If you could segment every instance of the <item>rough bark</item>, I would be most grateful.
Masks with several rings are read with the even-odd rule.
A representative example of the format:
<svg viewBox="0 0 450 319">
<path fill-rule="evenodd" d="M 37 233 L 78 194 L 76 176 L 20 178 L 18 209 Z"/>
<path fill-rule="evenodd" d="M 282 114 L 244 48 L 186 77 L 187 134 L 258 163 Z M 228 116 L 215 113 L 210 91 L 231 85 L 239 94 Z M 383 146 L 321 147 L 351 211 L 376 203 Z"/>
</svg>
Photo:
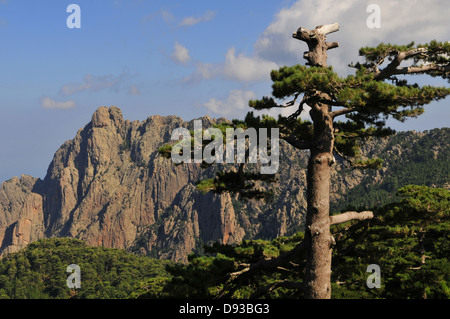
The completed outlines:
<svg viewBox="0 0 450 319">
<path fill-rule="evenodd" d="M 315 134 L 314 141 L 316 146 L 312 148 L 308 166 L 307 183 L 307 207 L 305 239 L 307 263 L 306 267 L 305 290 L 305 297 L 315 299 L 329 299 L 331 296 L 331 286 L 330 282 L 331 270 L 331 248 L 332 244 L 330 230 L 329 206 L 330 198 L 330 170 L 331 166 L 334 162 L 333 157 L 333 148 L 334 142 L 332 118 L 329 113 L 329 106 L 321 104 L 311 109 L 311 115 L 314 121 L 314 126 Z"/>
<path fill-rule="evenodd" d="M 298 31 L 293 33 L 293 38 L 303 41 L 308 45 L 309 51 L 305 52 L 303 56 L 308 62 L 308 65 L 314 66 L 318 66 L 327 67 L 327 50 L 335 48 L 339 46 L 338 42 L 334 42 L 330 43 L 326 42 L 326 35 L 335 32 L 339 31 L 339 24 L 335 23 L 333 24 L 317 26 L 315 30 L 309 30 L 302 27 L 297 30 Z"/>
<path fill-rule="evenodd" d="M 305 241 L 306 253 L 305 298 L 312 299 L 331 299 L 331 275 L 332 237 L 330 233 L 330 218 L 329 214 L 330 192 L 330 168 L 334 161 L 333 153 L 334 143 L 334 137 L 333 118 L 331 112 L 331 106 L 322 102 L 330 99 L 327 95 L 321 92 L 317 93 L 320 102 L 312 104 L 310 114 L 314 124 L 314 139 L 308 166 L 307 181 L 307 206 Z M 307 43 L 309 51 L 304 54 L 304 58 L 308 60 L 310 66 L 327 67 L 327 50 L 338 46 L 338 43 L 326 43 L 326 35 L 339 30 L 339 24 L 332 24 L 318 27 L 311 31 L 300 27 L 293 37 Z"/>
<path fill-rule="evenodd" d="M 312 299 L 331 299 L 331 266 L 332 248 L 334 240 L 330 232 L 330 226 L 336 224 L 355 219 L 361 220 L 373 218 L 373 212 L 364 212 L 360 213 L 350 212 L 335 216 L 330 216 L 329 212 L 330 198 L 330 175 L 331 167 L 335 162 L 333 154 L 334 148 L 334 132 L 333 121 L 334 117 L 353 112 L 353 108 L 346 108 L 332 112 L 333 100 L 327 93 L 317 92 L 309 98 L 310 113 L 314 126 L 314 138 L 310 145 L 311 155 L 309 160 L 307 178 L 307 206 L 305 240 L 306 261 L 305 286 L 305 298 Z M 315 30 L 300 28 L 294 33 L 293 37 L 304 42 L 308 45 L 309 51 L 304 53 L 303 57 L 307 60 L 309 65 L 319 67 L 327 67 L 327 50 L 340 46 L 337 42 L 326 42 L 326 35 L 339 30 L 339 25 L 336 23 L 327 25 L 318 26 Z M 396 69 L 398 61 L 394 61 L 387 71 Z M 406 57 L 402 55 L 398 57 L 400 61 Z M 407 54 L 419 54 L 414 51 Z"/>
</svg>

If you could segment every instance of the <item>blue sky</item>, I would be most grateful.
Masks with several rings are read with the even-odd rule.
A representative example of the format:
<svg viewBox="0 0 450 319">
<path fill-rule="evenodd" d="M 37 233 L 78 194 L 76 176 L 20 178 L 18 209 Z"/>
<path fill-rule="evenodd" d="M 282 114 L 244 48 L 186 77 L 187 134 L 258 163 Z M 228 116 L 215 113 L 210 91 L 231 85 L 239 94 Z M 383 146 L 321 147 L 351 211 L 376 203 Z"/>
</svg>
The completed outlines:
<svg viewBox="0 0 450 319">
<path fill-rule="evenodd" d="M 177 115 L 187 120 L 206 115 L 214 117 L 243 118 L 248 110 L 247 100 L 271 94 L 269 71 L 283 65 L 303 64 L 302 53 L 307 50 L 304 44 L 291 38 L 291 33 L 301 26 L 312 28 L 320 24 L 340 22 L 341 30 L 329 38 L 340 42 L 341 47 L 330 52 L 329 62 L 342 75 L 352 72 L 345 66 L 356 59 L 358 47 L 386 42 L 405 44 L 414 40 L 418 43 L 433 40 L 447 41 L 450 37 L 448 17 L 450 8 L 445 0 L 415 1 L 307 0 L 262 1 L 250 0 L 206 1 L 200 0 L 180 1 L 108 0 L 96 1 L 74 0 L 0 0 L 0 182 L 15 176 L 27 174 L 43 178 L 55 151 L 67 140 L 73 138 L 78 130 L 90 121 L 92 114 L 98 107 L 115 105 L 121 108 L 126 119 L 144 120 L 151 115 Z M 450 103 L 449 99 L 429 106 L 423 116 L 400 125 L 392 123 L 396 130 L 424 130 L 448 125 Z M 378 3 L 382 10 L 380 29 L 369 29 L 366 24 L 367 17 L 366 6 L 373 2 Z M 65 10 L 71 2 L 81 7 L 81 29 L 69 29 L 65 23 L 69 15 Z M 448 85 L 442 81 L 433 81 L 434 85 Z"/>
</svg>

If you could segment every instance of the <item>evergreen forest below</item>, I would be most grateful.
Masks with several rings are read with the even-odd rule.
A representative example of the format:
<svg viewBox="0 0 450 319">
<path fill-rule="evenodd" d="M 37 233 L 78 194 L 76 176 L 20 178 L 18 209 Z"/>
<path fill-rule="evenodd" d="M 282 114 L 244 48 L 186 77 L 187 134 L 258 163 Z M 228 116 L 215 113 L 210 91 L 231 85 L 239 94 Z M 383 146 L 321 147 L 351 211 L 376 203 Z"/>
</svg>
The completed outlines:
<svg viewBox="0 0 450 319">
<path fill-rule="evenodd" d="M 191 298 L 266 298 L 275 299 L 302 298 L 301 281 L 304 263 L 302 252 L 294 249 L 302 241 L 303 233 L 299 232 L 292 236 L 277 238 L 273 240 L 245 240 L 237 245 L 214 244 L 206 247 L 201 255 L 190 255 L 188 264 L 184 264 L 137 255 L 123 250 L 88 246 L 78 239 L 60 238 L 44 239 L 30 244 L 19 252 L 12 253 L 0 260 L 0 299 L 82 299 Z M 450 299 L 450 265 L 448 261 L 450 254 L 450 190 L 425 186 L 409 185 L 395 192 L 396 201 L 382 206 L 372 207 L 376 218 L 362 222 L 351 222 L 331 227 L 336 243 L 333 252 L 332 283 L 332 299 L 370 299 L 374 298 L 393 299 Z M 67 265 L 78 264 L 81 272 L 81 289 L 67 288 Z M 380 267 L 380 288 L 368 288 L 368 266 L 374 264 Z"/>
</svg>

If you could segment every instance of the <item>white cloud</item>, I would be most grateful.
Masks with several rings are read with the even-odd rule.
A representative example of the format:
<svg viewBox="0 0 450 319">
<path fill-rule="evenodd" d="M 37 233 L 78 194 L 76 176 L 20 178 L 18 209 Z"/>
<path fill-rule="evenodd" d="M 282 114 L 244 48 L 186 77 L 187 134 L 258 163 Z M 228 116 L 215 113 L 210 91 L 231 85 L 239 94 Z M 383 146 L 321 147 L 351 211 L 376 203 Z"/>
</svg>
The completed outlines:
<svg viewBox="0 0 450 319">
<path fill-rule="evenodd" d="M 381 7 L 381 29 L 368 29 L 366 22 L 370 14 L 365 9 L 374 1 L 348 0 L 302 0 L 296 2 L 290 7 L 280 11 L 255 44 L 255 55 L 278 64 L 285 65 L 304 64 L 303 52 L 308 50 L 306 44 L 292 38 L 292 33 L 300 27 L 312 29 L 319 25 L 339 22 L 341 31 L 328 35 L 329 40 L 339 42 L 341 47 L 328 51 L 329 57 L 328 61 L 338 73 L 345 75 L 351 70 L 347 67 L 349 63 L 358 61 L 358 51 L 361 46 L 375 46 L 382 42 L 387 43 L 406 44 L 412 41 L 419 43 L 429 42 L 433 39 L 444 41 L 449 38 L 448 18 L 450 10 L 446 0 L 434 0 L 430 1 L 414 0 L 378 0 L 374 2 Z"/>
<path fill-rule="evenodd" d="M 240 115 L 248 109 L 248 101 L 257 97 L 253 91 L 235 90 L 231 90 L 229 96 L 224 100 L 219 100 L 215 98 L 212 98 L 207 102 L 203 104 L 204 107 L 216 114 L 224 116 L 236 115 Z"/>
<path fill-rule="evenodd" d="M 450 37 L 450 31 L 447 20 L 450 15 L 450 7 L 445 3 L 449 0 L 431 0 L 427 1 L 417 0 L 376 0 L 381 9 L 381 29 L 372 29 L 367 26 L 367 20 L 372 13 L 367 11 L 367 7 L 373 1 L 349 0 L 299 0 L 289 7 L 281 10 L 275 15 L 273 20 L 260 36 L 254 45 L 254 51 L 253 55 L 238 54 L 235 48 L 230 48 L 225 55 L 225 61 L 220 63 L 207 63 L 201 62 L 196 64 L 197 69 L 192 75 L 184 79 L 184 83 L 219 77 L 244 82 L 250 82 L 270 80 L 270 71 L 284 65 L 305 64 L 303 53 L 308 50 L 306 44 L 298 40 L 292 38 L 292 34 L 300 27 L 312 29 L 319 25 L 338 22 L 340 26 L 339 32 L 328 35 L 329 42 L 336 41 L 340 44 L 339 48 L 328 51 L 328 62 L 338 74 L 345 76 L 355 71 L 347 65 L 360 60 L 358 54 L 359 48 L 366 46 L 375 46 L 382 42 L 387 43 L 406 44 L 411 42 L 422 43 L 428 42 L 434 39 L 445 41 Z"/>
<path fill-rule="evenodd" d="M 198 63 L 197 66 L 197 74 L 203 79 L 210 79 L 216 77 L 221 72 L 221 68 L 219 65 L 210 63 Z"/>
<path fill-rule="evenodd" d="M 196 68 L 195 72 L 190 75 L 186 77 L 182 80 L 183 83 L 187 83 L 189 84 L 196 83 L 202 80 L 207 80 L 215 78 L 219 76 L 223 73 L 223 65 L 219 63 L 208 63 L 198 62 L 195 64 Z"/>
<path fill-rule="evenodd" d="M 216 13 L 214 11 L 208 10 L 205 14 L 199 17 L 195 17 L 193 16 L 187 17 L 182 20 L 179 25 L 182 26 L 192 26 L 202 22 L 206 22 L 212 20 L 215 16 Z"/>
<path fill-rule="evenodd" d="M 415 0 L 376 0 L 381 9 L 381 29 L 372 29 L 367 26 L 367 20 L 371 14 L 366 7 L 374 1 L 348 0 L 299 0 L 289 7 L 279 11 L 274 17 L 272 21 L 254 44 L 254 52 L 250 55 L 238 53 L 235 48 L 231 48 L 226 52 L 224 61 L 217 63 L 207 63 L 201 62 L 196 64 L 196 71 L 189 77 L 185 79 L 186 82 L 217 78 L 227 79 L 246 83 L 269 80 L 270 71 L 284 65 L 305 64 L 303 53 L 308 50 L 306 44 L 298 40 L 292 38 L 292 34 L 300 27 L 312 29 L 319 25 L 338 22 L 341 28 L 338 32 L 328 35 L 328 41 L 338 41 L 341 46 L 328 52 L 328 63 L 342 76 L 353 73 L 354 69 L 348 67 L 348 63 L 360 61 L 358 54 L 359 48 L 366 46 L 375 46 L 382 42 L 386 43 L 405 44 L 412 42 L 423 43 L 436 39 L 443 42 L 450 38 L 450 31 L 447 20 L 450 15 L 450 7 L 446 4 L 446 0 L 431 0 L 427 1 Z M 229 98 L 221 99 L 212 98 L 202 105 L 215 113 L 223 115 L 230 115 L 240 111 L 248 110 L 247 103 L 252 98 L 253 92 L 249 91 L 236 90 L 230 92 Z M 284 114 L 291 114 L 295 107 L 280 111 Z M 302 118 L 308 118 L 307 107 L 302 114 Z"/>
<path fill-rule="evenodd" d="M 279 68 L 276 63 L 266 60 L 257 56 L 248 56 L 241 54 L 236 55 L 236 48 L 232 48 L 227 51 L 225 58 L 225 62 L 219 63 L 206 63 L 200 62 L 196 64 L 196 71 L 188 77 L 184 79 L 184 82 L 193 82 L 201 80 L 206 80 L 218 77 L 222 77 L 229 80 L 233 80 L 241 82 L 254 82 L 270 80 L 270 72 L 275 69 Z"/>
<path fill-rule="evenodd" d="M 191 60 L 188 49 L 182 45 L 177 42 L 179 41 L 176 41 L 174 46 L 174 50 L 171 56 L 172 60 L 178 63 L 185 64 Z"/>
<path fill-rule="evenodd" d="M 85 75 L 81 83 L 71 84 L 66 84 L 60 89 L 60 93 L 66 96 L 74 94 L 85 91 L 97 92 L 98 91 L 109 88 L 118 91 L 120 87 L 124 81 L 131 77 L 125 72 L 123 72 L 117 76 L 111 75 L 96 76 L 91 74 Z"/>
<path fill-rule="evenodd" d="M 71 100 L 67 101 L 58 102 L 53 99 L 49 97 L 43 97 L 41 100 L 41 104 L 43 108 L 48 109 L 70 109 L 75 107 L 76 106 L 75 102 Z"/>
<path fill-rule="evenodd" d="M 230 79 L 247 82 L 265 80 L 270 80 L 270 72 L 274 69 L 279 69 L 276 63 L 263 59 L 257 56 L 249 57 L 242 54 L 236 55 L 236 50 L 232 48 L 228 50 L 226 55 L 226 59 L 223 71 L 223 74 Z"/>
</svg>

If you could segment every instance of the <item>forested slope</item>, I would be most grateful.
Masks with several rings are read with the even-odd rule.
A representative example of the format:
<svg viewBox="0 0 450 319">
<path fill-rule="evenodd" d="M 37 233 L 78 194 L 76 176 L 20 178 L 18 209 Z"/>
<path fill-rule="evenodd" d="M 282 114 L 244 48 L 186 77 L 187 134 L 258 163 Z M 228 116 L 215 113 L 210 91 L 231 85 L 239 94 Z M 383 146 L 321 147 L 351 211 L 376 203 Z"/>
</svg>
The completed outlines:
<svg viewBox="0 0 450 319">
<path fill-rule="evenodd" d="M 81 240 L 65 238 L 53 239 L 44 239 L 30 244 L 19 252 L 11 253 L 0 261 L 0 298 L 27 299 L 44 299 L 53 298 L 64 299 L 71 298 L 104 299 L 119 298 L 119 299 L 136 297 L 145 292 L 151 291 L 153 295 L 157 296 L 162 284 L 169 276 L 165 269 L 166 261 L 137 256 L 124 250 L 99 247 L 91 247 Z M 66 272 L 68 266 L 76 263 L 80 268 L 80 289 L 69 289 L 66 281 L 72 272 Z"/>
<path fill-rule="evenodd" d="M 145 256 L 138 256 L 124 250 L 88 246 L 80 240 L 65 238 L 40 240 L 15 253 L 11 253 L 0 261 L 0 297 L 21 299 L 34 298 L 209 298 L 299 298 L 303 296 L 301 288 L 304 265 L 304 254 L 299 248 L 304 234 L 300 232 L 291 237 L 278 237 L 274 240 L 247 240 L 235 245 L 225 245 L 218 243 L 206 247 L 203 255 L 191 255 L 187 264 L 158 260 Z M 332 298 L 450 298 L 450 191 L 445 189 L 411 185 L 397 191 L 399 201 L 380 207 L 374 207 L 375 219 L 368 221 L 333 226 L 332 231 L 336 244 L 333 250 Z M 65 271 L 69 264 L 79 264 L 81 272 L 81 289 L 68 289 L 66 280 L 70 274 Z M 366 268 L 374 263 L 380 267 L 380 287 L 370 289 L 366 284 L 371 273 Z"/>
</svg>

